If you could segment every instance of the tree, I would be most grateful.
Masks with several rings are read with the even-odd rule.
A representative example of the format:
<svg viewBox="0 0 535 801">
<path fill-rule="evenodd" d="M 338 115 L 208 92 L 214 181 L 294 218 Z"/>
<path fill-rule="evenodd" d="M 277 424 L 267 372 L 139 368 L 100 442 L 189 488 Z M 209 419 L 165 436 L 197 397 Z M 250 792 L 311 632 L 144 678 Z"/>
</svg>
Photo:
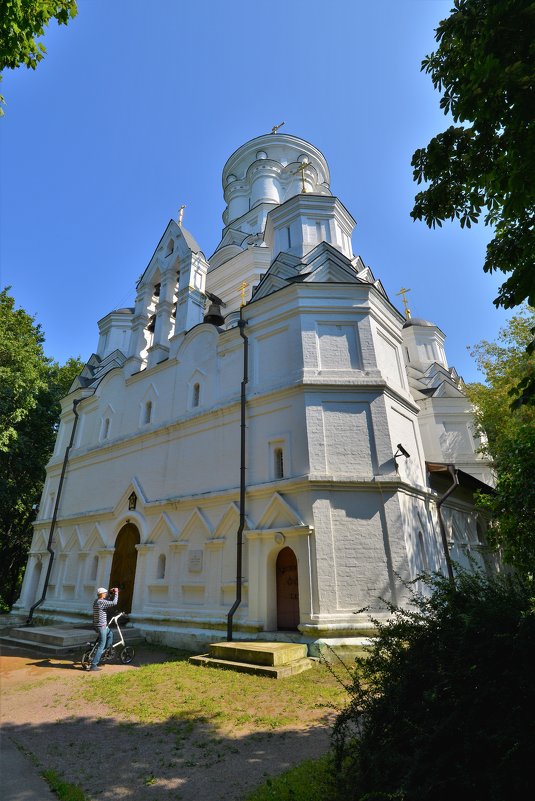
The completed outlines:
<svg viewBox="0 0 535 801">
<path fill-rule="evenodd" d="M 430 74 L 435 88 L 442 92 L 441 107 L 457 123 L 432 139 L 427 147 L 416 151 L 412 157 L 413 175 L 417 183 L 427 182 L 427 187 L 417 194 L 411 216 L 416 220 L 424 220 L 429 227 L 441 226 L 445 219 L 458 219 L 462 227 L 476 223 L 482 214 L 485 224 L 494 226 L 494 236 L 488 245 L 483 269 L 487 272 L 499 271 L 509 275 L 500 288 L 494 305 L 512 308 L 526 300 L 535 307 L 535 184 L 535 45 L 535 3 L 531 0 L 455 0 L 451 16 L 440 23 L 436 31 L 437 50 L 422 61 L 422 70 Z M 523 376 L 521 401 L 535 401 L 535 379 L 527 380 Z"/>
<path fill-rule="evenodd" d="M 68 391 L 70 385 L 83 366 L 79 360 L 69 359 L 63 367 L 46 357 L 42 348 L 43 336 L 40 326 L 23 309 L 15 309 L 15 302 L 6 289 L 0 292 L 0 328 L 4 335 L 0 339 L 0 476 L 0 546 L 2 557 L 0 564 L 0 607 L 9 608 L 16 599 L 32 535 L 32 526 L 43 485 L 46 465 L 52 453 L 60 409 L 59 401 Z"/>
<path fill-rule="evenodd" d="M 530 340 L 535 322 L 535 310 L 527 307 L 511 319 L 506 327 L 500 331 L 497 342 L 482 341 L 472 349 L 472 354 L 485 377 L 487 384 L 472 384 L 467 387 L 469 396 L 476 408 L 476 420 L 480 429 L 486 433 L 482 450 L 492 463 L 497 475 L 496 495 L 480 497 L 477 504 L 488 510 L 495 523 L 488 533 L 490 543 L 501 549 L 504 560 L 526 575 L 535 575 L 535 443 L 535 406 L 523 405 L 513 410 L 509 409 L 511 388 L 516 387 L 522 377 L 533 378 L 535 371 L 535 357 L 526 351 L 526 345 Z"/>
<path fill-rule="evenodd" d="M 23 64 L 28 68 L 35 69 L 46 53 L 46 49 L 42 43 L 35 41 L 44 34 L 44 29 L 51 19 L 55 19 L 60 24 L 68 24 L 69 20 L 74 18 L 77 13 L 77 4 L 75 0 L 3 0 L 0 18 L 0 72 L 6 68 L 14 69 Z M 4 114 L 1 106 L 5 102 L 4 98 L 0 95 L 0 115 Z"/>
<path fill-rule="evenodd" d="M 338 717 L 334 728 L 336 796 L 344 801 L 449 801 L 453 798 L 493 801 L 512 801 L 532 795 L 531 761 L 535 734 L 535 684 L 532 680 L 532 656 L 535 646 L 535 619 L 532 583 L 518 575 L 502 574 L 492 578 L 460 571 L 454 585 L 443 575 L 427 578 L 430 595 L 414 595 L 411 609 L 389 608 L 393 615 L 388 623 L 377 623 L 378 631 L 367 656 L 358 658 L 349 691 L 350 703 Z"/>
</svg>

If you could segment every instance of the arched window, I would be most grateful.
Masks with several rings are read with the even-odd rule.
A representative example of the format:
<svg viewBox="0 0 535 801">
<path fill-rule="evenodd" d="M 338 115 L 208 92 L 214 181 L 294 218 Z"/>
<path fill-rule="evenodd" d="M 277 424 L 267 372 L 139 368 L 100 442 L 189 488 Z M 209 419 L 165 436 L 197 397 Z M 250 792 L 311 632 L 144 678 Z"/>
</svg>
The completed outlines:
<svg viewBox="0 0 535 801">
<path fill-rule="evenodd" d="M 144 412 L 144 424 L 148 424 L 151 422 L 152 412 L 152 400 L 151 402 L 150 400 L 146 402 Z"/>
<path fill-rule="evenodd" d="M 276 447 L 273 452 L 274 460 L 274 475 L 276 479 L 282 479 L 284 476 L 284 466 L 283 447 Z"/>
<path fill-rule="evenodd" d="M 156 579 L 165 579 L 166 561 L 166 557 L 164 554 L 160 554 L 158 558 L 157 568 L 157 572 Z"/>
<path fill-rule="evenodd" d="M 198 407 L 200 403 L 200 385 L 199 383 L 195 383 L 193 387 L 192 396 L 192 406 L 194 407 Z"/>
</svg>

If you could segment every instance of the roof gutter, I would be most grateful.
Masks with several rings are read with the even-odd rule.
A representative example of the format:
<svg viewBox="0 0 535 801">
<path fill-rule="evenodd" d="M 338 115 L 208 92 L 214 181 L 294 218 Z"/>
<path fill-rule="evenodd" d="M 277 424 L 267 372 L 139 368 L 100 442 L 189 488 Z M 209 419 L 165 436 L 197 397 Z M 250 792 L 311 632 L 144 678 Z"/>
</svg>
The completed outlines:
<svg viewBox="0 0 535 801">
<path fill-rule="evenodd" d="M 246 460 L 246 386 L 248 382 L 248 339 L 244 332 L 247 322 L 243 319 L 241 306 L 240 311 L 240 318 L 238 323 L 240 335 L 244 341 L 243 354 L 243 378 L 241 384 L 241 422 L 240 445 L 240 486 L 239 509 L 239 527 L 237 533 L 236 572 L 236 599 L 227 616 L 227 641 L 231 642 L 233 638 L 233 617 L 242 600 L 242 567 L 243 533 L 245 526 Z"/>
<path fill-rule="evenodd" d="M 459 484 L 458 469 L 452 464 L 440 464 L 426 463 L 429 471 L 433 473 L 443 473 L 448 472 L 452 478 L 453 482 L 444 494 L 437 499 L 437 509 L 442 542 L 446 563 L 449 581 L 453 584 L 455 583 L 452 561 L 449 552 L 449 548 L 447 540 L 445 524 L 442 512 L 442 506 L 447 499 L 454 491 Z"/>
<path fill-rule="evenodd" d="M 47 546 L 50 556 L 41 598 L 30 608 L 29 615 L 25 625 L 28 626 L 32 625 L 34 610 L 42 604 L 45 600 L 55 554 L 52 548 L 53 537 L 56 525 L 58 511 L 61 498 L 62 490 L 70 452 L 74 441 L 78 421 L 78 417 L 77 407 L 82 399 L 75 399 L 73 403 L 74 422 L 69 443 L 65 451 L 62 469 L 56 498 L 53 513 Z"/>
</svg>

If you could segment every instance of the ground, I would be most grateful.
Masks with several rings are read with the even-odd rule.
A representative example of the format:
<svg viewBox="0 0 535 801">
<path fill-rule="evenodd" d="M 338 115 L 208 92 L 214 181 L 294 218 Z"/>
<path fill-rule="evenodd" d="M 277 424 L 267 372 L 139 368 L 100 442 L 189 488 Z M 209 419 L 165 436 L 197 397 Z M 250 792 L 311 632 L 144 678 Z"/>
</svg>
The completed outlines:
<svg viewBox="0 0 535 801">
<path fill-rule="evenodd" d="M 224 801 L 242 801 L 251 790 L 270 777 L 302 761 L 325 753 L 329 745 L 330 728 L 335 712 L 327 698 L 341 702 L 343 694 L 328 674 L 321 675 L 320 667 L 296 677 L 278 681 L 189 665 L 183 658 L 175 662 L 168 652 L 143 646 L 131 665 L 107 665 L 101 672 L 87 673 L 71 660 L 35 658 L 13 650 L 0 656 L 0 674 L 2 682 L 2 723 L 4 732 L 21 748 L 33 755 L 41 769 L 54 770 L 68 782 L 80 785 L 91 799 L 137 801 Z M 323 700 L 313 692 L 319 680 L 330 685 Z M 160 668 L 167 677 L 159 687 Z M 173 677 L 175 691 L 170 690 L 169 676 Z M 100 688 L 89 685 L 104 680 Z M 252 706 L 249 715 L 243 710 Z"/>
</svg>

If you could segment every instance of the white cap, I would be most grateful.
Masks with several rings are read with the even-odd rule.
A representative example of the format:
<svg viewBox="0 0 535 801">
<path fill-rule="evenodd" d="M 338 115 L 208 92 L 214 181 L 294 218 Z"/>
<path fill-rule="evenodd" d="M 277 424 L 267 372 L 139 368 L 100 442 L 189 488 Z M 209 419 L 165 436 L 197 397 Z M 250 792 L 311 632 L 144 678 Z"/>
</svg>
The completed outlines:
<svg viewBox="0 0 535 801">
<path fill-rule="evenodd" d="M 96 592 L 98 596 L 99 595 L 105 593 L 107 594 L 108 593 L 108 589 L 106 588 L 100 587 L 102 588 L 98 588 Z"/>
</svg>

